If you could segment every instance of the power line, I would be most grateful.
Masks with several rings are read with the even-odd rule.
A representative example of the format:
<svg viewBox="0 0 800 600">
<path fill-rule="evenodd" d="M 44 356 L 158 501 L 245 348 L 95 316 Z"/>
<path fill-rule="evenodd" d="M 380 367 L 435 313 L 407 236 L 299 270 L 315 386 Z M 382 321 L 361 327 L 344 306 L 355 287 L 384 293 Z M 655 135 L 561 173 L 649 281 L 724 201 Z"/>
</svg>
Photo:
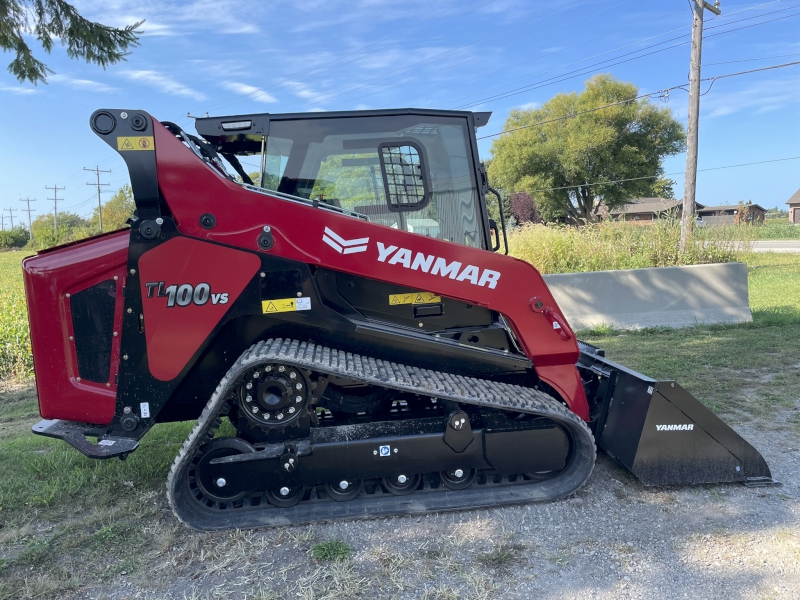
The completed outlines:
<svg viewBox="0 0 800 600">
<path fill-rule="evenodd" d="M 332 96 L 330 92 L 323 93 L 309 99 L 311 101 L 323 98 L 327 100 L 343 95 L 352 89 L 364 88 L 369 82 L 382 79 L 404 73 L 424 64 L 430 64 L 439 60 L 448 55 L 455 54 L 476 46 L 481 43 L 500 37 L 506 36 L 511 32 L 535 22 L 541 21 L 554 14 L 565 11 L 574 5 L 569 5 L 566 7 L 550 11 L 539 17 L 527 20 L 501 33 L 489 35 L 479 39 L 472 43 L 462 45 L 408 65 L 396 70 L 369 78 L 333 91 L 338 93 Z M 569 23 L 562 24 L 558 28 L 565 27 L 587 18 L 630 3 L 633 0 L 624 0 L 624 1 L 591 14 L 583 16 Z"/>
<path fill-rule="evenodd" d="M 447 9 L 411 25 L 397 32 L 383 37 L 376 41 L 326 63 L 301 72 L 291 73 L 283 77 L 284 81 L 277 82 L 276 85 L 292 84 L 293 82 L 286 79 L 289 77 L 296 78 L 310 74 L 317 70 L 369 48 L 387 39 L 404 32 L 433 19 L 462 5 L 470 0 L 465 0 Z M 209 110 L 222 107 L 228 106 L 242 102 L 249 97 L 254 99 L 267 93 L 266 91 L 259 91 L 246 94 L 245 98 L 235 100 L 231 102 L 217 104 L 212 106 Z M 414 36 L 429 30 L 429 28 L 398 40 L 373 52 L 368 53 L 354 59 L 345 64 L 356 61 L 401 42 Z M 489 0 L 489 1 L 474 7 L 462 13 L 444 21 L 445 23 L 460 17 L 495 1 L 496 0 Z M 316 74 L 317 76 L 343 65 L 336 66 Z M 443 24 L 440 23 L 435 26 L 439 27 Z"/>
<path fill-rule="evenodd" d="M 514 128 L 496 133 L 483 136 L 477 138 L 478 140 L 490 138 L 519 130 L 535 127 L 599 111 L 608 108 L 632 102 L 641 99 L 659 95 L 663 96 L 673 89 L 684 89 L 687 84 L 681 84 L 650 93 L 619 101 L 572 114 L 554 118 L 528 125 L 524 125 Z M 700 81 L 714 81 L 721 79 L 791 66 L 800 65 L 800 61 L 793 62 L 761 68 L 700 79 Z"/>
<path fill-rule="evenodd" d="M 469 44 L 465 44 L 438 54 L 405 66 L 399 69 L 378 75 L 344 87 L 322 93 L 306 100 L 310 102 L 322 99 L 329 99 L 342 95 L 352 88 L 357 89 L 374 80 L 378 80 L 406 72 L 425 63 L 429 64 L 438 60 L 447 55 L 454 54 L 475 46 L 480 43 L 506 35 L 509 31 L 513 31 L 527 25 L 543 20 L 551 15 L 566 11 L 578 5 L 585 4 L 590 0 L 578 0 L 568 5 L 537 16 L 522 22 L 502 33 L 489 35 L 479 39 Z M 624 0 L 619 3 L 592 14 L 598 14 L 629 3 L 634 0 Z M 244 100 L 236 100 L 224 106 L 229 106 Z M 332 96 L 331 92 L 339 92 Z"/>
<path fill-rule="evenodd" d="M 564 186 L 531 190 L 527 193 L 545 192 L 596 186 L 620 183 L 650 179 L 657 179 L 663 175 L 655 175 L 653 176 L 646 176 L 605 181 L 568 186 Z M 794 160 L 800 160 L 800 155 L 794 157 L 790 157 L 753 162 L 698 169 L 698 172 L 710 171 L 764 164 Z M 685 173 L 685 171 L 662 174 L 666 176 L 680 175 Z"/>
<path fill-rule="evenodd" d="M 97 190 L 97 194 L 99 217 L 99 224 L 100 232 L 103 233 L 102 203 L 101 198 L 101 186 L 109 186 L 110 184 L 100 182 L 100 173 L 111 173 L 111 170 L 100 170 L 98 165 L 95 169 L 83 168 L 83 170 L 95 173 L 97 179 L 96 183 L 87 183 L 87 185 L 96 186 Z"/>
<path fill-rule="evenodd" d="M 45 186 L 46 190 L 47 189 L 53 190 L 54 195 L 53 199 L 54 205 L 54 236 L 58 237 L 57 236 L 57 204 L 58 200 L 57 195 L 58 191 L 66 189 L 67 188 L 63 187 L 59 188 L 56 184 L 52 187 Z"/>
<path fill-rule="evenodd" d="M 777 55 L 766 57 L 743 59 L 735 60 L 712 63 L 704 63 L 702 67 L 712 66 L 737 63 L 758 61 L 779 58 L 796 56 L 800 56 L 800 53 L 793 53 L 791 54 Z"/>
<path fill-rule="evenodd" d="M 32 240 L 32 226 L 31 213 L 36 211 L 30 208 L 30 202 L 34 201 L 35 203 L 36 199 L 27 198 L 23 200 L 21 199 L 18 201 L 27 203 L 27 208 L 21 210 L 28 213 L 29 227 L 29 239 Z"/>
<path fill-rule="evenodd" d="M 437 92 L 451 87 L 472 81 L 478 80 L 502 71 L 545 58 L 549 57 L 567 50 L 571 50 L 587 43 L 591 43 L 610 35 L 615 35 L 633 27 L 641 27 L 642 24 L 672 16 L 683 11 L 679 10 L 664 14 L 647 21 L 634 23 L 633 25 L 608 33 L 602 35 L 569 47 L 559 49 L 553 52 L 547 53 L 543 56 L 538 57 L 524 61 L 493 71 L 485 73 L 471 79 L 465 80 L 426 92 L 426 94 Z M 521 81 L 528 78 L 547 73 L 562 67 L 569 66 L 619 50 L 684 29 L 685 25 L 656 35 L 645 38 L 629 44 L 570 63 L 532 75 L 516 81 Z M 772 0 L 772 1 L 730 13 L 726 16 L 728 17 L 745 12 L 780 2 L 782 0 Z M 406 84 L 408 80 L 402 84 L 398 84 L 386 87 L 376 92 L 360 96 L 356 99 L 360 99 L 372 94 L 381 92 L 391 88 Z M 401 101 L 397 104 L 406 104 L 411 100 L 421 96 L 417 95 Z M 475 94 L 468 94 L 452 99 L 452 101 L 467 97 Z M 487 89 L 494 89 L 514 82 L 508 82 L 504 84 Z M 649 47 L 655 47 L 660 44 L 666 43 L 672 40 L 667 40 Z M 474 57 L 464 61 L 455 66 L 474 60 Z M 722 25 L 728 25 L 743 21 L 737 20 Z M 411 81 L 424 77 L 422 75 L 409 80 Z M 689 34 L 685 34 L 672 39 L 679 39 Z M 632 52 L 639 52 L 647 49 L 646 47 Z M 442 71 L 437 71 L 432 74 L 434 74 Z M 487 91 L 485 87 L 482 91 Z"/>
<path fill-rule="evenodd" d="M 642 22 L 638 22 L 618 30 L 604 34 L 571 46 L 560 48 L 551 52 L 488 72 L 483 73 L 473 78 L 456 82 L 425 93 L 426 95 L 431 93 L 438 92 L 451 87 L 482 79 L 509 69 L 548 58 L 560 53 L 577 48 L 586 44 L 595 42 L 609 36 L 618 34 L 634 27 L 640 27 L 644 24 L 656 20 L 660 20 L 683 11 L 673 11 Z M 639 40 L 592 56 L 578 61 L 543 71 L 529 77 L 553 71 L 563 67 L 582 62 L 656 38 L 686 28 L 682 26 L 678 28 Z M 358 96 L 358 100 L 375 94 L 384 92 L 392 88 L 400 86 L 424 77 L 428 77 L 474 60 L 479 57 L 473 56 L 461 62 L 430 73 L 423 74 L 393 85 L 384 87 L 379 90 Z M 420 97 L 421 93 L 408 99 L 397 103 L 401 105 L 406 104 L 409 100 Z M 474 93 L 463 95 L 452 100 L 456 100 L 474 95 Z M 507 85 L 512 82 L 507 83 L 487 89 L 493 89 Z M 481 91 L 487 91 L 486 87 Z M 524 78 L 517 81 L 528 79 Z"/>
<path fill-rule="evenodd" d="M 573 71 L 524 86 L 490 97 L 483 98 L 479 100 L 456 107 L 454 109 L 464 109 L 490 101 L 498 100 L 552 84 L 583 76 L 599 66 L 609 67 L 629 62 L 687 44 L 691 41 L 687 40 L 677 44 L 645 54 L 606 64 L 623 57 L 625 55 L 599 62 Z M 713 37 L 768 23 L 775 21 L 800 15 L 799 12 L 794 14 L 763 22 L 728 30 L 705 36 L 707 38 Z M 643 51 L 690 35 L 689 33 L 627 54 L 628 55 Z M 710 29 L 732 25 L 750 18 L 723 24 L 707 28 Z M 774 12 L 770 14 L 796 8 L 800 5 L 796 5 L 789 8 Z M 528 79 L 534 75 L 516 81 Z"/>
</svg>

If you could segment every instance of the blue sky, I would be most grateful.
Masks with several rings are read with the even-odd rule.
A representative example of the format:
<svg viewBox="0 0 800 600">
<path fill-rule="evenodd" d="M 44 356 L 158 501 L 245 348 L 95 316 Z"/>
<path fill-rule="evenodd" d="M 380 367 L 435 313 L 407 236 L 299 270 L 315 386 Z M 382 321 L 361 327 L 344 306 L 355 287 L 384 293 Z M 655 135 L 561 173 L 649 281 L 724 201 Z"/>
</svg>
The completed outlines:
<svg viewBox="0 0 800 600">
<path fill-rule="evenodd" d="M 146 18 L 141 44 L 126 61 L 105 70 L 69 59 L 58 44 L 50 56 L 39 56 L 56 72 L 45 85 L 20 84 L 4 71 L 0 78 L 5 141 L 0 152 L 0 209 L 16 208 L 15 222 L 24 215 L 19 198 L 36 198 L 34 216 L 52 211 L 52 194 L 45 186 L 64 186 L 58 208 L 89 216 L 96 200 L 93 176 L 82 167 L 112 169 L 102 177 L 111 192 L 129 180 L 122 160 L 90 131 L 87 118 L 98 107 L 144 109 L 158 119 L 175 121 L 194 132 L 187 112 L 194 115 L 406 107 L 455 108 L 494 112 L 491 122 L 478 135 L 498 133 L 512 107 L 540 105 L 557 93 L 579 90 L 592 73 L 607 72 L 636 84 L 644 94 L 687 82 L 691 15 L 687 0 L 558 0 L 554 2 L 515 0 L 310 0 L 254 2 L 239 0 L 119 0 L 99 1 L 79 0 L 73 4 L 88 18 L 119 26 Z M 721 80 L 702 98 L 699 169 L 800 156 L 800 65 Z M 800 0 L 752 1 L 722 0 L 722 18 L 707 12 L 702 75 L 707 77 L 800 60 Z M 751 200 L 767 207 L 781 206 L 800 186 L 800 159 L 699 173 L 697 201 L 709 205 Z M 673 90 L 666 105 L 684 122 L 689 101 L 684 90 Z M 683 172 L 686 158 L 682 154 L 664 162 L 667 173 Z M 482 158 L 490 157 L 491 138 L 480 142 Z M 675 193 L 681 198 L 684 178 L 677 173 Z"/>
</svg>

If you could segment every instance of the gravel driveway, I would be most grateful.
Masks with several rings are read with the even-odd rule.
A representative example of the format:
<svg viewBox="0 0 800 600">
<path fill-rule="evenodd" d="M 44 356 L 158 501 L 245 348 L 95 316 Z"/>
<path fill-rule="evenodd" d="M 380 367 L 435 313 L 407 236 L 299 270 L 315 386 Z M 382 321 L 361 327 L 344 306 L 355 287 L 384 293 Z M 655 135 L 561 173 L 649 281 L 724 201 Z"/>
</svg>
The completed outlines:
<svg viewBox="0 0 800 600">
<path fill-rule="evenodd" d="M 574 496 L 561 502 L 486 510 L 300 527 L 206 534 L 194 532 L 176 524 L 165 505 L 160 519 L 149 528 L 161 549 L 152 556 L 148 576 L 121 577 L 113 587 L 81 593 L 80 598 L 423 598 L 427 599 L 486 598 L 717 598 L 800 599 L 800 440 L 793 428 L 761 427 L 752 424 L 737 429 L 763 453 L 782 487 L 751 488 L 735 484 L 697 487 L 645 488 L 601 454 L 589 483 Z M 351 559 L 338 562 L 317 562 L 310 553 L 315 543 L 339 539 L 354 547 Z M 153 502 L 165 504 L 162 496 L 152 498 Z"/>
</svg>

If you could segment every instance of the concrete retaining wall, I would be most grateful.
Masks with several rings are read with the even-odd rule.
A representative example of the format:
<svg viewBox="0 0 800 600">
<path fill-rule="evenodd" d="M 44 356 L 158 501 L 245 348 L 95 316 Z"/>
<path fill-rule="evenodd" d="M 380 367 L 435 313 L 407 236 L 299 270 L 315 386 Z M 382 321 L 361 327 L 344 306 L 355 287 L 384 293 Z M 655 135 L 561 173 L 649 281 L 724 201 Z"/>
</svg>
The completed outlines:
<svg viewBox="0 0 800 600">
<path fill-rule="evenodd" d="M 718 264 L 549 275 L 544 277 L 559 306 L 574 329 L 582 329 L 605 325 L 626 329 L 662 326 L 685 327 L 703 323 L 731 323 L 752 321 L 749 302 L 746 266 L 743 262 Z"/>
</svg>

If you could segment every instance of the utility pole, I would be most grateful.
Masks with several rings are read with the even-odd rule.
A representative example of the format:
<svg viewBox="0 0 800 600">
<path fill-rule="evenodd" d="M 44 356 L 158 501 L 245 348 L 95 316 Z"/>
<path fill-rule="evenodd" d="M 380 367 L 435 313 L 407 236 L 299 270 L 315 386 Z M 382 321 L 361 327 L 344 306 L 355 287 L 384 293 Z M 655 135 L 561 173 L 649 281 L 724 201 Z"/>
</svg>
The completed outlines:
<svg viewBox="0 0 800 600">
<path fill-rule="evenodd" d="M 98 165 L 95 169 L 83 168 L 84 170 L 96 173 L 97 181 L 96 183 L 87 183 L 87 185 L 93 186 L 97 186 L 98 202 L 99 218 L 99 222 L 100 232 L 103 233 L 102 205 L 101 200 L 101 186 L 107 186 L 111 184 L 100 182 L 100 173 L 111 173 L 111 170 L 100 170 Z"/>
<path fill-rule="evenodd" d="M 9 212 L 11 229 L 13 230 L 14 226 L 13 219 L 13 213 L 16 212 L 16 209 L 7 208 L 6 210 Z"/>
<path fill-rule="evenodd" d="M 698 135 L 700 100 L 701 61 L 704 10 L 707 9 L 719 16 L 721 12 L 718 0 L 713 5 L 704 0 L 689 0 L 693 10 L 693 20 L 691 54 L 689 102 L 687 140 L 687 158 L 685 174 L 685 187 L 682 211 L 681 234 L 681 251 L 685 250 L 688 237 L 693 229 L 696 208 L 695 203 L 698 153 Z"/>
<path fill-rule="evenodd" d="M 0 223 L 2 224 L 2 228 L 3 232 L 5 229 L 5 225 L 4 227 L 5 220 L 4 222 L 5 215 L 0 212 Z"/>
<path fill-rule="evenodd" d="M 27 208 L 21 210 L 28 213 L 29 223 L 29 239 L 31 240 L 33 239 L 32 234 L 32 228 L 31 213 L 36 211 L 30 208 L 30 201 L 36 201 L 36 199 L 27 198 L 24 200 L 20 199 L 20 202 L 27 202 Z"/>
<path fill-rule="evenodd" d="M 59 188 L 56 184 L 52 187 L 45 186 L 45 188 L 53 190 L 54 194 L 54 198 L 52 199 L 54 202 L 54 235 L 57 239 L 57 202 L 58 200 L 57 195 L 57 191 L 67 189 L 64 187 Z"/>
</svg>

